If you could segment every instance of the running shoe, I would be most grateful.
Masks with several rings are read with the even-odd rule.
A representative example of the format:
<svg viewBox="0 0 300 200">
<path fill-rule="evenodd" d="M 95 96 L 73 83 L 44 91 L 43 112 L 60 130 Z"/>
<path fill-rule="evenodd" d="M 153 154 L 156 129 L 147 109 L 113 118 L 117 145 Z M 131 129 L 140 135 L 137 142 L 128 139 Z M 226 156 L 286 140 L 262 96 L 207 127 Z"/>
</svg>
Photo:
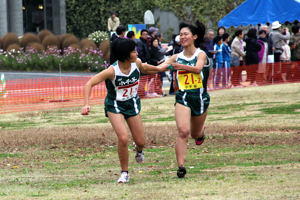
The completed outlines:
<svg viewBox="0 0 300 200">
<path fill-rule="evenodd" d="M 118 183 L 128 183 L 129 181 L 129 176 L 127 172 L 122 172 L 119 179 L 118 178 Z"/>
<path fill-rule="evenodd" d="M 186 171 L 185 167 L 179 167 L 177 171 L 177 174 L 178 178 L 184 178 L 186 173 Z"/>
<path fill-rule="evenodd" d="M 200 145 L 203 144 L 204 140 L 205 140 L 205 136 L 201 136 L 203 137 L 197 138 L 195 139 L 195 143 L 196 145 Z"/>
<path fill-rule="evenodd" d="M 144 161 L 144 152 L 142 151 L 140 152 L 136 151 L 136 153 L 135 158 L 137 163 L 143 163 Z"/>
</svg>

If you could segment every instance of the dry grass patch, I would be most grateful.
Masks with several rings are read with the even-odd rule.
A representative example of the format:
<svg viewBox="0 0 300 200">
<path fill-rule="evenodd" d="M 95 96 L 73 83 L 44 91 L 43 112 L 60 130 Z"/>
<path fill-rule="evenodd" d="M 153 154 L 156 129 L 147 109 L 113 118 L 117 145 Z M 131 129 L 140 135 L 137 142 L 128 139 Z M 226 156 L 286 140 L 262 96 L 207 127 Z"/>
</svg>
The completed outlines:
<svg viewBox="0 0 300 200">
<path fill-rule="evenodd" d="M 1 131 L 0 140 L 0 149 L 7 151 L 11 151 L 17 148 L 17 149 L 30 147 L 49 148 L 87 148 L 85 147 L 95 148 L 101 146 L 109 146 L 116 145 L 117 139 L 112 127 L 108 124 L 104 125 L 59 127 L 49 128 L 32 128 L 21 130 L 7 130 Z M 221 125 L 217 123 L 208 123 L 205 132 L 208 138 L 219 143 L 238 145 L 245 144 L 263 144 L 267 145 L 278 144 L 300 144 L 300 131 L 277 127 L 259 127 L 228 125 Z M 174 144 L 177 133 L 177 129 L 175 124 L 162 123 L 157 125 L 147 124 L 145 126 L 145 133 L 146 141 L 148 146 L 169 146 Z"/>
</svg>

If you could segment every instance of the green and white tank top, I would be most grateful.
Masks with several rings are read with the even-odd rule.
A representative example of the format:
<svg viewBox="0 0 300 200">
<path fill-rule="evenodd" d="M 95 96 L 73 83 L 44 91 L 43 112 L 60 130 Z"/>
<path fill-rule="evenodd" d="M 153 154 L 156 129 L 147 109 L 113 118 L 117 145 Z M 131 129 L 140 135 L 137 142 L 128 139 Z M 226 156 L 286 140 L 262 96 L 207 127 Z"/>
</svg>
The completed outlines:
<svg viewBox="0 0 300 200">
<path fill-rule="evenodd" d="M 138 97 L 138 89 L 140 74 L 140 72 L 136 64 L 137 63 L 131 63 L 131 69 L 128 75 L 122 73 L 120 69 L 117 60 L 112 66 L 114 70 L 115 74 L 115 76 L 113 80 L 107 80 L 105 81 L 107 90 L 107 97 L 112 100 L 123 101 Z"/>
<path fill-rule="evenodd" d="M 201 90 L 206 93 L 207 87 L 207 82 L 209 74 L 210 61 L 207 56 L 207 63 L 199 74 L 191 73 L 184 70 L 177 70 L 177 83 L 179 87 L 179 90 L 184 91 L 195 92 L 199 92 L 197 91 Z M 194 54 L 189 58 L 188 59 L 185 55 L 184 57 L 184 51 L 183 51 L 177 55 L 176 61 L 177 63 L 186 65 L 191 66 L 196 66 L 197 60 L 199 53 L 205 53 L 204 51 L 199 48 L 197 48 Z"/>
</svg>

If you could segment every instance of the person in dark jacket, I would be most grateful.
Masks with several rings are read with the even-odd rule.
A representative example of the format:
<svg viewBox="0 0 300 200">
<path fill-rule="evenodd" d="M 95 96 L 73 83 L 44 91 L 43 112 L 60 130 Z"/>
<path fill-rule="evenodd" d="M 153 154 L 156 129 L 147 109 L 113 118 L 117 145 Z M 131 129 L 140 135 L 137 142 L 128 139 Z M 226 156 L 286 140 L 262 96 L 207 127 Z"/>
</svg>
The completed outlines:
<svg viewBox="0 0 300 200">
<path fill-rule="evenodd" d="M 147 43 L 149 35 L 148 30 L 144 29 L 141 31 L 141 35 L 140 38 L 137 42 L 137 46 L 138 56 L 141 60 L 143 62 L 149 62 L 150 56 L 149 47 Z"/>
<path fill-rule="evenodd" d="M 164 58 L 164 54 L 160 51 L 159 47 L 159 43 L 158 38 L 152 38 L 151 42 L 150 51 L 150 57 L 149 64 L 154 65 L 158 65 L 162 62 Z"/>
<path fill-rule="evenodd" d="M 117 33 L 114 33 L 111 37 L 111 41 L 112 43 L 115 39 L 120 38 L 125 38 L 126 28 L 125 26 L 121 25 L 117 27 L 116 32 Z"/>
<path fill-rule="evenodd" d="M 258 52 L 260 51 L 261 47 L 261 46 L 257 41 L 257 31 L 255 28 L 251 28 L 248 32 L 247 35 L 247 39 L 245 40 L 246 44 L 246 49 L 245 47 L 246 53 L 245 60 L 247 67 L 247 80 L 251 82 L 252 85 L 256 85 L 256 73 L 258 66 L 259 61 Z"/>
<path fill-rule="evenodd" d="M 159 39 L 155 37 L 151 39 L 150 54 L 149 64 L 156 66 L 164 62 L 164 55 L 161 50 L 159 46 Z M 166 76 L 165 72 L 163 72 L 159 73 L 160 77 L 158 78 L 157 79 L 156 75 L 152 75 L 149 82 L 149 90 L 148 95 L 152 97 L 155 96 L 163 94 L 162 88 L 163 78 L 164 77 Z M 158 94 L 155 92 L 156 90 L 158 93 Z M 157 87 L 157 91 L 156 89 Z"/>
</svg>

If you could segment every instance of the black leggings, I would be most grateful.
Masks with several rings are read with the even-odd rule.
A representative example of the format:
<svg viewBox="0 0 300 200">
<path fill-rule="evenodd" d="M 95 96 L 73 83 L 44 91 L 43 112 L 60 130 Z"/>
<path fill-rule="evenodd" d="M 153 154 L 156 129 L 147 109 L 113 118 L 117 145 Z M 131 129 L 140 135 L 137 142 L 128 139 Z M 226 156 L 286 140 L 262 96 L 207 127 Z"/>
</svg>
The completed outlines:
<svg viewBox="0 0 300 200">
<path fill-rule="evenodd" d="M 274 62 L 280 62 L 280 59 L 281 53 L 274 53 Z"/>
</svg>

